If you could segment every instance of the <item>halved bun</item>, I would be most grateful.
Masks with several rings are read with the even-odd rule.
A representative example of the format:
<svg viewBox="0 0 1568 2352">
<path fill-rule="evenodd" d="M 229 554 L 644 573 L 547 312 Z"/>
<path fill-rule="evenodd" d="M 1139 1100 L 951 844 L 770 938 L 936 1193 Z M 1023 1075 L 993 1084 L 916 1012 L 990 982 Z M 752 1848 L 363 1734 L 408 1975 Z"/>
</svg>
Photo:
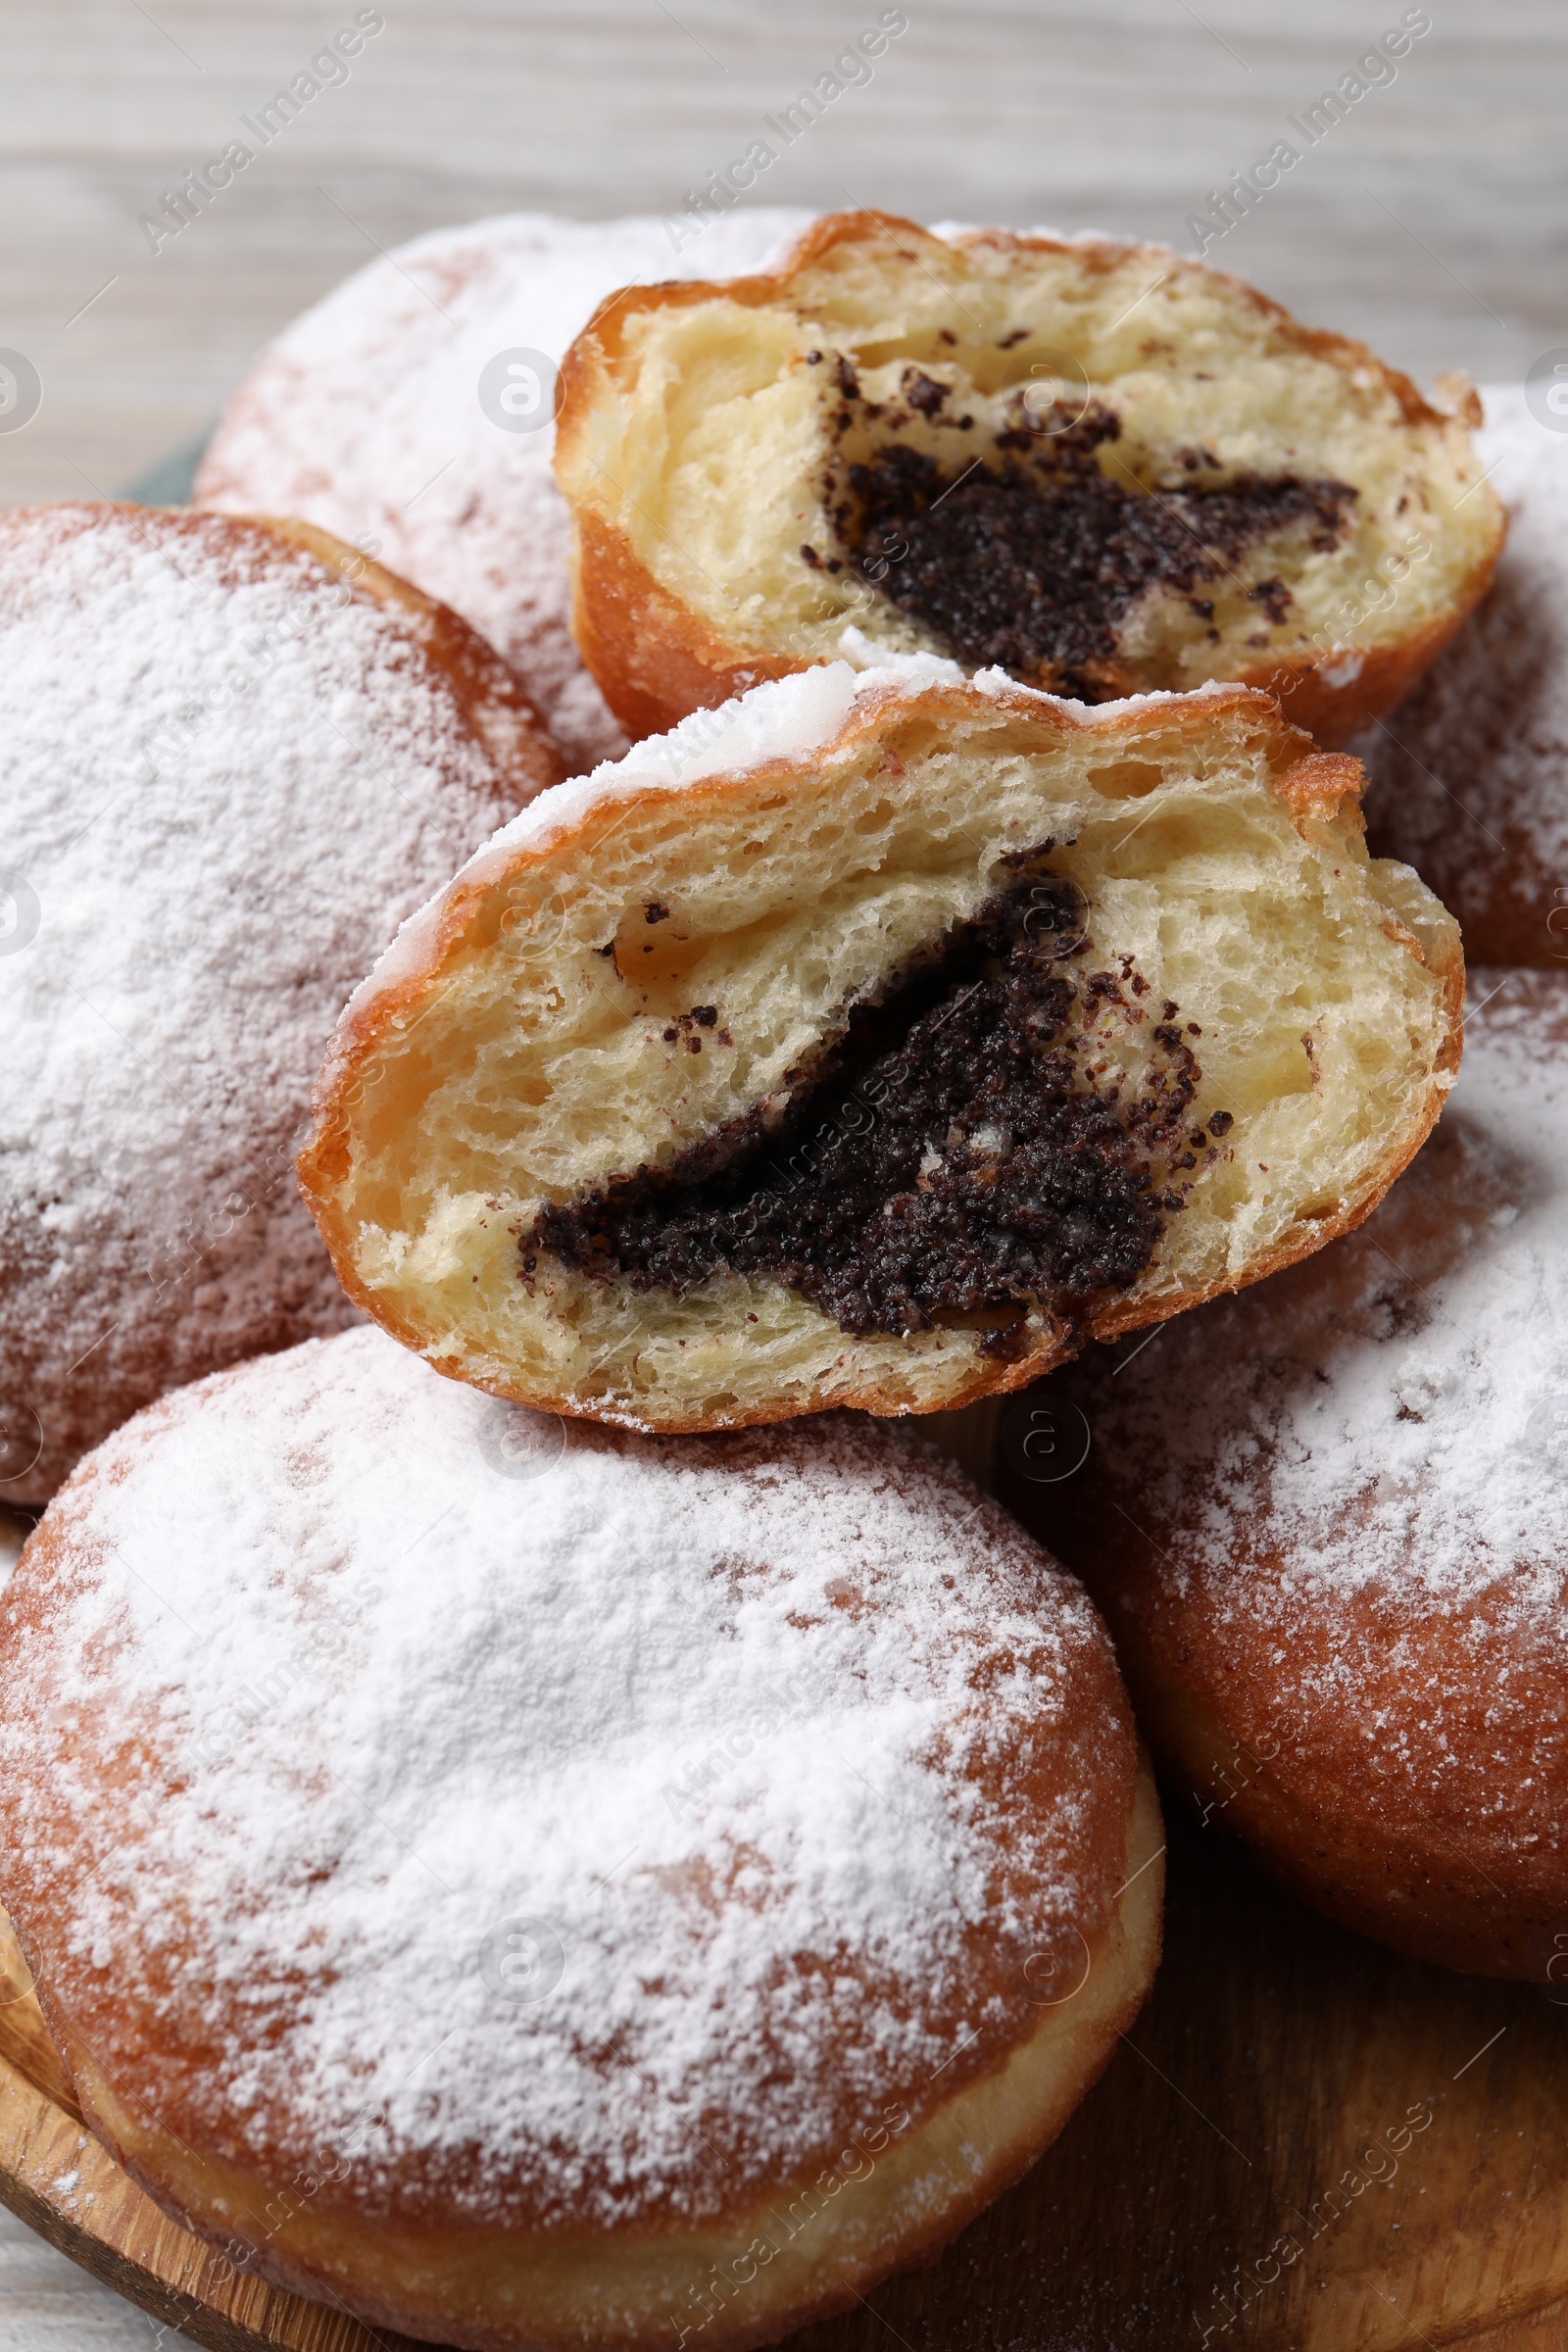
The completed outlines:
<svg viewBox="0 0 1568 2352">
<path fill-rule="evenodd" d="M 1243 282 L 1153 246 L 979 230 L 936 234 L 880 212 L 824 216 L 774 271 L 728 281 L 632 287 L 603 306 L 566 356 L 557 475 L 574 514 L 577 643 L 614 710 L 635 735 L 836 653 L 848 621 L 889 650 L 936 652 L 1092 701 L 1222 679 L 1268 687 L 1322 743 L 1338 743 L 1406 692 L 1484 591 L 1503 536 L 1504 519 L 1469 441 L 1475 396 L 1454 381 L 1454 415 L 1436 408 L 1360 344 L 1304 326 Z"/>
<path fill-rule="evenodd" d="M 928 1411 L 1025 1383 L 1096 1336 L 1152 1322 L 1303 1255 L 1365 1215 L 1431 1127 L 1456 1065 L 1462 974 L 1456 927 L 1409 869 L 1365 858 L 1353 760 L 1317 753 L 1263 695 L 1223 688 L 1092 711 L 923 659 L 857 676 L 843 663 L 774 684 L 546 797 L 504 830 L 402 934 L 339 1023 L 300 1168 L 304 1190 L 349 1294 L 441 1370 L 518 1398 L 635 1427 L 674 1431 L 747 1424 L 848 1403 L 880 1412 Z"/>
</svg>

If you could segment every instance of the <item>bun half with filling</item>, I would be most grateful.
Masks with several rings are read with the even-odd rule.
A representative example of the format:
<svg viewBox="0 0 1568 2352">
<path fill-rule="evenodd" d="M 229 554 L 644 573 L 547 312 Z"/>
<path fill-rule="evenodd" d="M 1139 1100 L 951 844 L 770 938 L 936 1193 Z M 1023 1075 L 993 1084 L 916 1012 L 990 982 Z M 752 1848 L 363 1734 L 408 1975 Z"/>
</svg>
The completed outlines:
<svg viewBox="0 0 1568 2352">
<path fill-rule="evenodd" d="M 1242 281 L 1157 247 L 980 229 L 938 234 L 880 212 L 824 216 L 774 269 L 724 282 L 631 286 L 604 304 L 567 353 L 555 463 L 574 518 L 575 632 L 583 656 L 628 731 L 643 735 L 770 677 L 833 658 L 848 623 L 887 651 L 933 652 L 1093 702 L 1221 679 L 1268 688 L 1322 744 L 1337 744 L 1405 694 L 1486 589 L 1505 523 L 1469 438 L 1481 411 L 1467 382 L 1444 379 L 1451 406 L 1438 408 L 1362 345 L 1304 325 Z"/>
<path fill-rule="evenodd" d="M 935 1410 L 1024 1384 L 1095 1337 L 1152 1322 L 1300 1257 L 1362 1219 L 1428 1132 L 1457 1066 L 1461 964 L 1456 928 L 1409 868 L 1366 859 L 1353 760 L 1317 753 L 1266 696 L 1230 688 L 1090 710 L 920 658 L 859 674 L 839 663 L 771 685 L 547 796 L 498 836 L 410 926 L 349 1004 L 323 1072 L 301 1182 L 349 1295 L 442 1370 L 522 1400 L 643 1429 L 682 1431 L 767 1421 L 846 1403 L 884 1413 Z"/>
</svg>

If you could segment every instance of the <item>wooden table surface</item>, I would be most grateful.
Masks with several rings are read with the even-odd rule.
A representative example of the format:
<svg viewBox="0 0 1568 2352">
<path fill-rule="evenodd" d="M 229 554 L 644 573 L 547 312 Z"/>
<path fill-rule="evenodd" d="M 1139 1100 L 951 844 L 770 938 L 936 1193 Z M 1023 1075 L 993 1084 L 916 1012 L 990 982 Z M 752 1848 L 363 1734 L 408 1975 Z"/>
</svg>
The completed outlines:
<svg viewBox="0 0 1568 2352">
<path fill-rule="evenodd" d="M 37 369 L 42 403 L 24 429 L 0 433 L 0 505 L 122 491 L 202 436 L 260 346 L 295 313 L 379 250 L 426 228 L 510 209 L 553 209 L 580 217 L 677 209 L 687 188 L 737 154 L 882 11 L 879 0 L 380 0 L 386 27 L 199 220 L 154 254 L 138 221 L 186 170 L 214 155 L 357 8 L 285 0 L 0 0 L 5 71 L 0 72 L 0 343 Z M 906 0 L 907 29 L 759 182 L 760 200 L 822 206 L 878 202 L 922 217 L 1102 227 L 1192 247 L 1188 220 L 1233 172 L 1258 156 L 1389 27 L 1426 15 L 1392 0 L 1109 0 L 1080 10 L 1024 0 Z M 1568 17 L 1559 0 L 1435 0 L 1394 79 L 1370 88 L 1208 257 L 1253 279 L 1307 318 L 1359 334 L 1419 378 L 1459 367 L 1480 379 L 1514 376 L 1568 335 Z M 159 2330 L 0 2213 L 0 2344 L 6 2352 L 149 2352 Z"/>
</svg>

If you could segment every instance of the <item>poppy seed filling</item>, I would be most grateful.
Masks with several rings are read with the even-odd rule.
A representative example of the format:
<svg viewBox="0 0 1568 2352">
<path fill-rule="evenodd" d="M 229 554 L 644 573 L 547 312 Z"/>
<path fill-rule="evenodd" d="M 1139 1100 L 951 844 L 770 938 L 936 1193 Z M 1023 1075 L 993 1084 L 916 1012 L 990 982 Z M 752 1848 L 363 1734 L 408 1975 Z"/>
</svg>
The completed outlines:
<svg viewBox="0 0 1568 2352">
<path fill-rule="evenodd" d="M 830 466 L 824 493 L 833 528 L 857 569 L 966 665 L 999 664 L 1028 682 L 1094 701 L 1128 690 L 1117 664 L 1119 625 L 1146 591 L 1162 586 L 1185 598 L 1200 620 L 1211 623 L 1214 601 L 1198 592 L 1233 570 L 1250 546 L 1296 525 L 1312 550 L 1325 553 L 1343 538 L 1358 493 L 1334 479 L 1243 474 L 1213 479 L 1220 461 L 1198 449 L 1178 453 L 1187 479 L 1178 487 L 1154 489 L 1102 468 L 1096 452 L 1121 437 L 1118 416 L 1097 401 L 1071 421 L 1058 407 L 1038 415 L 1022 402 L 984 459 L 962 452 L 952 466 L 906 442 L 890 441 L 863 460 Z M 848 363 L 839 363 L 837 430 L 897 431 L 916 414 L 961 429 L 974 419 L 940 416 L 949 391 L 913 367 L 905 369 L 902 410 L 865 402 Z M 1254 580 L 1245 591 L 1257 612 L 1250 644 L 1266 647 L 1268 627 L 1285 623 L 1293 596 L 1282 578 Z"/>
<path fill-rule="evenodd" d="M 1107 1017 L 1142 1026 L 1150 988 L 1124 956 L 1116 970 L 1084 970 L 1093 954 L 1080 893 L 1045 866 L 1050 845 L 1006 858 L 1016 876 L 874 1001 L 853 1006 L 843 1035 L 786 1075 L 786 1088 L 673 1157 L 544 1209 L 520 1239 L 523 1278 L 532 1286 L 545 1253 L 592 1278 L 679 1296 L 724 1272 L 770 1279 L 807 1298 L 850 1333 L 906 1333 L 957 1318 L 990 1325 L 979 1345 L 993 1354 L 1023 1352 L 1025 1310 L 1036 1301 L 1068 1318 L 1097 1294 L 1128 1288 L 1150 1263 L 1167 1213 L 1183 1206 L 1182 1174 L 1207 1137 L 1185 1133 L 1200 1070 L 1169 1002 L 1150 1033 L 1155 1050 L 1133 1080 L 1093 1052 Z"/>
</svg>

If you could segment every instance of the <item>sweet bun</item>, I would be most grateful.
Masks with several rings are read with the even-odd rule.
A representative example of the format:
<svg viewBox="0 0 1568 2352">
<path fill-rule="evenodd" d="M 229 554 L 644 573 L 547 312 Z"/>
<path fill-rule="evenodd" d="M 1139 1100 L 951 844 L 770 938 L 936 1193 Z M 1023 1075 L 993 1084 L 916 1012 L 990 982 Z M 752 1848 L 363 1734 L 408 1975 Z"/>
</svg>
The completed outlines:
<svg viewBox="0 0 1568 2352">
<path fill-rule="evenodd" d="M 1245 283 L 1156 247 L 979 229 L 935 233 L 878 212 L 822 217 L 774 270 L 722 284 L 632 288 L 602 308 L 567 354 L 557 472 L 573 512 L 577 641 L 612 709 L 634 735 L 835 653 L 847 621 L 889 650 L 937 652 L 1091 701 L 1221 679 L 1269 688 L 1323 744 L 1336 744 L 1405 693 L 1485 590 L 1505 527 L 1466 431 L 1475 394 L 1452 378 L 1453 413 L 1437 408 L 1358 343 L 1301 325 Z"/>
<path fill-rule="evenodd" d="M 560 773 L 531 710 L 502 661 L 455 615 L 310 526 L 146 509 L 73 504 L 0 514 L 0 726 L 6 746 L 0 924 L 0 1503 L 42 1501 L 84 1449 L 159 1392 L 226 1362 L 354 1320 L 299 1201 L 290 1165 L 315 1065 L 349 992 L 406 916 L 488 832 Z"/>
<path fill-rule="evenodd" d="M 945 2240 L 1054 2138 L 1144 1999 L 1158 1954 L 1162 1829 L 1107 1638 L 1085 1595 L 1000 1508 L 914 1438 L 855 1420 L 670 1445 L 527 1415 L 442 1380 L 380 1333 L 363 1329 L 219 1374 L 142 1413 L 85 1462 L 46 1515 L 0 1605 L 0 1886 L 90 2126 L 153 2196 L 248 2270 L 397 2330 L 490 2352 L 760 2343 L 831 2309 Z"/>
<path fill-rule="evenodd" d="M 374 551 L 483 632 L 516 668 L 573 769 L 618 755 L 626 741 L 577 656 L 570 637 L 566 513 L 552 474 L 554 368 L 599 303 L 630 281 L 730 273 L 763 265 L 811 216 L 792 210 L 756 209 L 711 221 L 677 254 L 665 223 L 649 217 L 588 223 L 518 214 L 428 233 L 367 266 L 282 331 L 230 399 L 197 472 L 197 503 L 229 511 L 297 514 Z"/>
<path fill-rule="evenodd" d="M 1119 1365 L 1075 1366 L 1071 1391 L 1094 1433 L 1088 1467 L 1076 1488 L 1021 1489 L 1031 1522 L 1086 1578 L 1109 1619 L 1143 1725 L 1185 1800 L 1241 1837 L 1285 1884 L 1328 1914 L 1415 1957 L 1497 1977 L 1561 1978 L 1568 1942 L 1568 1553 L 1563 1535 L 1568 1485 L 1568 976 L 1477 969 L 1458 1095 L 1417 1161 L 1359 1234 L 1260 1290 L 1204 1309 Z"/>
<path fill-rule="evenodd" d="M 1568 435 L 1548 429 L 1529 411 L 1523 386 L 1503 385 L 1485 389 L 1486 421 L 1476 447 L 1508 510 L 1510 534 L 1490 594 L 1410 698 L 1356 745 L 1368 766 L 1367 824 L 1379 849 L 1414 863 L 1460 919 L 1468 954 L 1478 961 L 1561 968 L 1568 959 Z"/>
<path fill-rule="evenodd" d="M 469 864 L 403 934 L 349 1005 L 324 1069 L 301 1182 L 349 1294 L 442 1370 L 523 1400 L 650 1430 L 738 1426 L 849 1403 L 880 1412 L 926 1411 L 1021 1385 L 1095 1335 L 1135 1328 L 1289 1262 L 1358 1221 L 1420 1144 L 1451 1081 L 1462 982 L 1455 926 L 1409 870 L 1365 859 L 1353 760 L 1315 752 L 1268 697 L 1226 687 L 1090 710 L 925 657 L 858 673 L 840 662 L 770 684 L 542 799 Z"/>
</svg>

